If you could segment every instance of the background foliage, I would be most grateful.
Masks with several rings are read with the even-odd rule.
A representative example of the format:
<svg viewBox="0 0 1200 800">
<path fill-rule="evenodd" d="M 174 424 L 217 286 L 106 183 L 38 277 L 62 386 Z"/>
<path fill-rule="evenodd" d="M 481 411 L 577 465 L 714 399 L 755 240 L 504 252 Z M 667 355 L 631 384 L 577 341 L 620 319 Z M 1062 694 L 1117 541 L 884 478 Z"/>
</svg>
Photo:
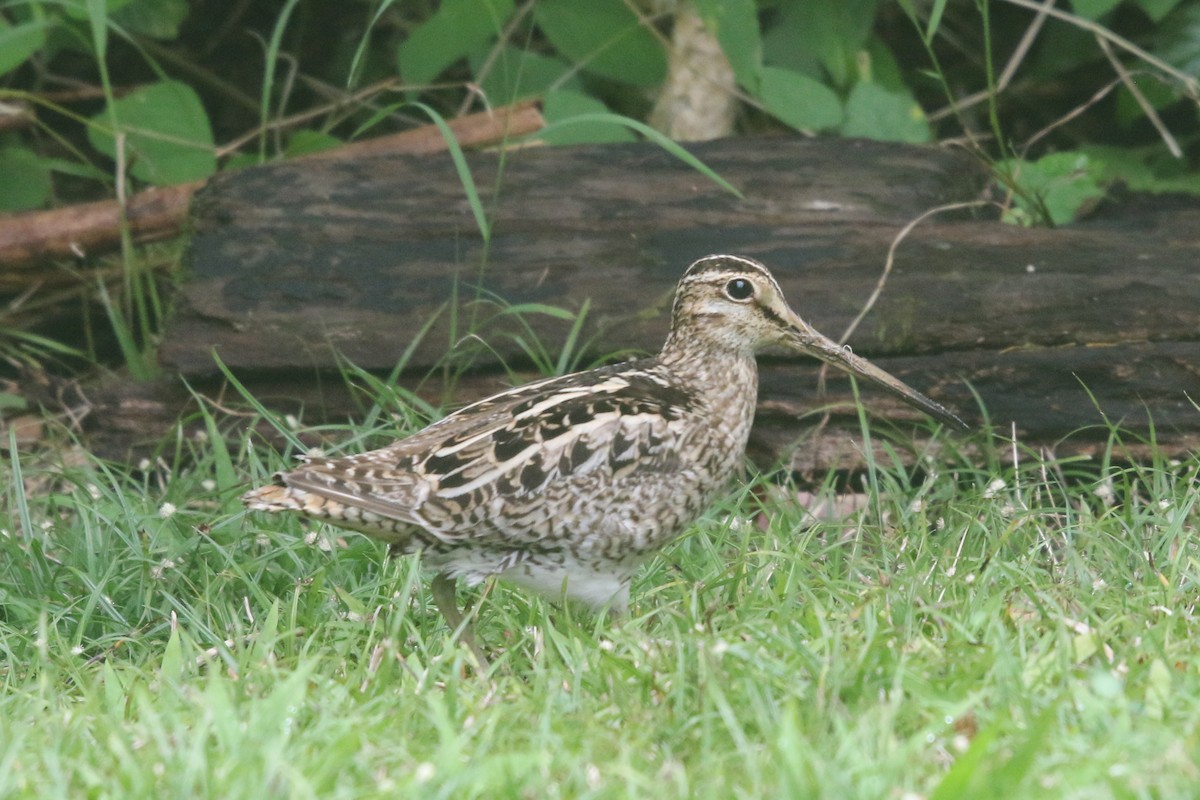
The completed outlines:
<svg viewBox="0 0 1200 800">
<path fill-rule="evenodd" d="M 528 97 L 541 97 L 550 122 L 604 109 L 645 121 L 668 71 L 670 2 L 618 0 L 483 0 L 253 3 L 234 0 L 8 0 L 0 12 L 0 99 L 10 123 L 0 137 L 0 210 L 36 208 L 113 191 L 116 181 L 161 185 L 200 179 L 219 169 L 299 154 L 413 123 L 399 101 L 419 98 L 447 116 Z M 1017 220 L 1065 222 L 1116 179 L 1138 190 L 1200 192 L 1197 75 L 1200 70 L 1200 3 L 1195 0 L 1077 0 L 1068 7 L 1024 0 L 804 0 L 695 0 L 695 6 L 729 59 L 742 101 L 736 128 L 747 134 L 781 129 L 914 142 L 958 140 L 995 165 L 1001 181 L 1017 192 Z M 628 130 L 595 121 L 559 131 L 557 142 L 632 138 Z"/>
</svg>

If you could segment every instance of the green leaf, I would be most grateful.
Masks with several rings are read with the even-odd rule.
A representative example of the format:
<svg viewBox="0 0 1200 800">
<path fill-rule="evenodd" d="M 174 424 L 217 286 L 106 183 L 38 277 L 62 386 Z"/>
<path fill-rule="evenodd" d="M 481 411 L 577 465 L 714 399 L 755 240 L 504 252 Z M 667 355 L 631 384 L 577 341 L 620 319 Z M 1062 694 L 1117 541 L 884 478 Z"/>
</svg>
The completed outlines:
<svg viewBox="0 0 1200 800">
<path fill-rule="evenodd" d="M 0 16 L 0 75 L 7 73 L 23 63 L 44 45 L 46 29 L 53 23 L 44 19 L 39 19 L 13 26 L 4 18 Z"/>
<path fill-rule="evenodd" d="M 112 14 L 112 20 L 129 32 L 140 34 L 153 39 L 168 41 L 178 38 L 179 30 L 189 11 L 187 0 L 134 0 Z"/>
<path fill-rule="evenodd" d="M 869 76 L 863 75 L 860 69 L 860 80 L 867 79 L 893 92 L 903 92 L 908 91 L 908 87 L 904 79 L 902 71 L 891 49 L 881 38 L 873 36 L 865 45 L 866 63 L 869 69 Z"/>
<path fill-rule="evenodd" d="M 873 82 L 860 82 L 853 89 L 846 103 L 846 118 L 841 130 L 842 135 L 862 137 L 883 141 L 894 141 L 914 143 L 927 142 L 931 137 L 929 127 L 923 112 L 910 93 L 891 91 Z"/>
<path fill-rule="evenodd" d="M 775 67 L 764 67 L 762 71 L 760 99 L 765 109 L 784 123 L 801 130 L 824 130 L 834 128 L 842 122 L 843 112 L 841 102 L 833 90 L 808 76 L 794 71 Z"/>
<path fill-rule="evenodd" d="M 173 627 L 163 651 L 159 669 L 159 674 L 162 679 L 173 684 L 183 676 L 183 659 L 182 646 L 178 627 Z"/>
<path fill-rule="evenodd" d="M 586 71 L 608 78 L 639 86 L 653 86 L 663 81 L 666 74 L 666 55 L 660 43 L 623 0 L 542 0 L 537 4 L 536 22 L 551 44 L 563 55 Z"/>
<path fill-rule="evenodd" d="M 0 149 L 0 175 L 4 176 L 0 183 L 0 211 L 5 212 L 28 210 L 43 207 L 51 196 L 52 186 L 49 169 L 35 153 L 21 148 L 12 147 Z"/>
<path fill-rule="evenodd" d="M 1072 0 L 1071 5 L 1073 11 L 1080 16 L 1090 20 L 1097 20 L 1106 14 L 1118 5 L 1122 0 Z"/>
<path fill-rule="evenodd" d="M 26 399 L 19 395 L 8 392 L 0 392 L 0 411 L 22 411 L 28 408 L 28 403 Z"/>
<path fill-rule="evenodd" d="M 1016 160 L 1001 162 L 997 166 L 999 170 L 1008 172 L 1012 179 L 1027 197 L 1016 194 L 1014 200 L 1018 208 L 1035 218 L 1041 218 L 1045 213 L 1053 225 L 1062 225 L 1073 221 L 1084 205 L 1104 195 L 1105 189 L 1100 177 L 1102 168 L 1083 153 L 1066 151 L 1048 155 L 1033 163 Z"/>
<path fill-rule="evenodd" d="M 1174 705 L 1172 693 L 1172 675 L 1170 670 L 1161 658 L 1155 658 L 1151 663 L 1148 673 L 1144 707 L 1147 718 L 1161 721 Z"/>
<path fill-rule="evenodd" d="M 1175 12 L 1156 29 L 1152 37 L 1154 53 L 1177 69 L 1189 75 L 1200 75 L 1200 4 L 1193 3 L 1182 7 Z"/>
<path fill-rule="evenodd" d="M 206 178 L 215 171 L 216 163 L 212 133 L 207 116 L 198 96 L 192 88 L 180 82 L 168 81 L 146 86 L 114 101 L 111 108 L 121 129 L 126 133 L 125 148 L 130 173 L 141 180 L 158 185 L 168 185 Z M 96 149 L 112 158 L 116 158 L 116 143 L 113 132 L 108 128 L 110 118 L 107 109 L 94 117 L 88 131 L 89 140 Z"/>
<path fill-rule="evenodd" d="M 61 7 L 65 10 L 67 16 L 77 20 L 87 20 L 92 17 L 95 9 L 89 7 L 91 0 L 74 0 L 76 1 L 63 3 Z M 133 0 L 101 0 L 97 5 L 105 21 Z"/>
<path fill-rule="evenodd" d="M 480 78 L 479 73 L 483 66 L 482 56 L 473 59 L 473 71 L 480 86 L 493 106 L 504 105 L 524 98 L 541 95 L 552 88 L 582 91 L 582 84 L 569 62 L 554 56 L 548 56 L 506 45 L 499 53 L 485 73 Z"/>
<path fill-rule="evenodd" d="M 1156 23 L 1160 22 L 1180 4 L 1181 0 L 1136 0 L 1136 4 Z"/>
<path fill-rule="evenodd" d="M 484 48 L 503 29 L 505 21 L 512 15 L 514 8 L 513 0 L 444 0 L 433 15 L 414 30 L 398 49 L 398 65 L 401 76 L 406 83 L 417 85 L 429 83 L 455 62 Z"/>
<path fill-rule="evenodd" d="M 782 4 L 775 22 L 764 38 L 764 60 L 769 64 L 788 67 L 818 77 L 814 67 L 818 65 L 827 72 L 834 86 L 847 87 L 853 82 L 856 72 L 857 53 L 864 47 L 870 36 L 875 18 L 877 0 L 804 0 Z"/>
<path fill-rule="evenodd" d="M 600 121 L 566 127 L 560 130 L 553 130 L 539 138 L 548 143 L 557 145 L 632 141 L 637 138 L 628 128 Z M 602 102 L 582 93 L 570 91 L 555 91 L 545 94 L 543 106 L 543 115 L 548 125 L 571 119 L 584 114 L 607 113 L 608 109 Z"/>
<path fill-rule="evenodd" d="M 290 158 L 327 150 L 338 147 L 343 144 L 342 140 L 327 133 L 305 129 L 295 131 L 288 139 L 285 149 L 285 156 Z"/>
<path fill-rule="evenodd" d="M 1200 173 L 1183 171 L 1178 160 L 1169 155 L 1160 144 L 1150 148 L 1139 150 L 1124 147 L 1092 146 L 1081 148 L 1079 152 L 1088 157 L 1091 170 L 1100 184 L 1107 184 L 1119 180 L 1134 191 L 1152 193 L 1182 192 L 1200 196 Z"/>
<path fill-rule="evenodd" d="M 334 590 L 337 595 L 347 607 L 349 613 L 360 619 L 366 619 L 369 615 L 370 611 L 366 605 L 341 587 L 335 586 Z"/>
<path fill-rule="evenodd" d="M 764 63 L 802 73 L 818 79 L 824 77 L 819 55 L 810 45 L 806 38 L 807 31 L 803 28 L 797 14 L 792 11 L 802 4 L 786 5 L 780 12 L 776 23 L 768 27 L 762 34 Z"/>
<path fill-rule="evenodd" d="M 758 94 L 760 83 L 760 72 L 762 65 L 763 45 L 758 21 L 757 8 L 754 0 L 695 0 L 695 7 L 708 30 L 714 34 L 731 65 L 738 83 L 753 94 Z"/>
<path fill-rule="evenodd" d="M 948 0 L 934 0 L 933 6 L 930 12 L 929 20 L 925 34 L 926 41 L 932 41 L 938 29 Z"/>
<path fill-rule="evenodd" d="M 1126 86 L 1121 86 L 1116 93 L 1116 108 L 1114 114 L 1115 120 L 1121 127 L 1126 128 L 1144 119 L 1146 115 L 1141 105 Z M 1138 87 L 1144 99 L 1155 109 L 1161 109 L 1180 99 L 1180 94 L 1170 85 L 1154 80 L 1144 80 L 1138 82 Z"/>
</svg>

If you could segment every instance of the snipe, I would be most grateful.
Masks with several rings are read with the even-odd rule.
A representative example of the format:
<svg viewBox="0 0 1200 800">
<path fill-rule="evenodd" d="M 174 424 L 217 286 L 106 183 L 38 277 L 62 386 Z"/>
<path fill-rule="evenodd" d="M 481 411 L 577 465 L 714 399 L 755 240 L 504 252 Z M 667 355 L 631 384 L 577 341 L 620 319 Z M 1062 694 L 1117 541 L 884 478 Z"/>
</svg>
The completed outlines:
<svg viewBox="0 0 1200 800">
<path fill-rule="evenodd" d="M 437 571 L 432 587 L 437 605 L 453 628 L 462 624 L 453 593 L 457 577 L 475 585 L 492 574 L 554 599 L 571 598 L 596 609 L 627 610 L 631 578 L 642 561 L 674 538 L 709 506 L 742 461 L 755 409 L 757 386 L 756 349 L 769 344 L 783 344 L 874 382 L 942 422 L 961 428 L 965 425 L 945 408 L 814 330 L 788 307 L 775 280 L 762 264 L 747 258 L 716 254 L 693 263 L 678 284 L 670 333 L 659 355 L 519 386 L 468 406 L 410 436 L 378 450 L 342 458 L 308 458 L 303 466 L 275 475 L 273 484 L 252 490 L 242 498 L 249 509 L 296 512 L 387 541 L 393 554 L 421 552 L 424 564 Z M 465 629 L 462 637 L 483 658 Z"/>
</svg>

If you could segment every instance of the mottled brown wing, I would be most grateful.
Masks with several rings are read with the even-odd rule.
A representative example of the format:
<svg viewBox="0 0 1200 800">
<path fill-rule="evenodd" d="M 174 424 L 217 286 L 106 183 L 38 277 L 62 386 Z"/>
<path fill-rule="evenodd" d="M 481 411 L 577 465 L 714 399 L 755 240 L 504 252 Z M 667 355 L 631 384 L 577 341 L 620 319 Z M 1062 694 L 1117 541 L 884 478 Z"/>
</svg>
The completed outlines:
<svg viewBox="0 0 1200 800">
<path fill-rule="evenodd" d="M 689 411 L 692 397 L 642 365 L 638 370 L 614 370 L 583 383 L 563 379 L 546 385 L 543 391 L 531 393 L 505 409 L 502 421 L 483 430 L 468 429 L 440 442 L 440 446 L 419 459 L 414 468 L 431 482 L 430 503 L 472 496 L 480 498 L 537 493 L 554 481 L 598 472 L 615 477 L 637 473 L 673 471 L 679 466 L 675 422 Z"/>
<path fill-rule="evenodd" d="M 693 399 L 644 361 L 636 370 L 625 364 L 582 375 L 569 375 L 529 384 L 468 406 L 402 441 L 368 453 L 336 459 L 315 459 L 278 477 L 285 485 L 324 496 L 388 519 L 415 525 L 450 536 L 468 534 L 467 528 L 482 522 L 494 498 L 525 496 L 542 491 L 552 482 L 593 473 L 617 478 L 636 473 L 673 471 L 679 464 L 674 422 L 687 412 Z"/>
</svg>

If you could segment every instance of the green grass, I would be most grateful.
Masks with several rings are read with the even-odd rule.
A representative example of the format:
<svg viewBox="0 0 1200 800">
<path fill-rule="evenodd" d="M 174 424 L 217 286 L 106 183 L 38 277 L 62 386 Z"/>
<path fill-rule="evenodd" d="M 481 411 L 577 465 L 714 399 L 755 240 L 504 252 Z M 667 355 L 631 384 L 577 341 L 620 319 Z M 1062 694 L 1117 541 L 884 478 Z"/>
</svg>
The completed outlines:
<svg viewBox="0 0 1200 800">
<path fill-rule="evenodd" d="M 83 458 L 5 457 L 0 575 L 0 797 L 527 797 L 1134 798 L 1193 797 L 1200 778 L 1200 638 L 1194 636 L 1197 583 L 1197 462 L 1126 467 L 1023 460 L 1019 468 L 976 469 L 950 449 L 921 474 L 877 464 L 878 491 L 863 511 L 836 523 L 804 524 L 801 511 L 781 499 L 762 506 L 743 488 L 647 567 L 636 582 L 632 618 L 619 622 L 561 609 L 499 584 L 488 589 L 479 634 L 497 656 L 487 675 L 473 676 L 432 606 L 415 559 L 385 560 L 382 548 L 355 534 L 237 510 L 238 481 L 260 480 L 286 458 L 243 440 L 228 448 L 212 439 L 168 442 L 161 462 L 136 475 Z"/>
</svg>

